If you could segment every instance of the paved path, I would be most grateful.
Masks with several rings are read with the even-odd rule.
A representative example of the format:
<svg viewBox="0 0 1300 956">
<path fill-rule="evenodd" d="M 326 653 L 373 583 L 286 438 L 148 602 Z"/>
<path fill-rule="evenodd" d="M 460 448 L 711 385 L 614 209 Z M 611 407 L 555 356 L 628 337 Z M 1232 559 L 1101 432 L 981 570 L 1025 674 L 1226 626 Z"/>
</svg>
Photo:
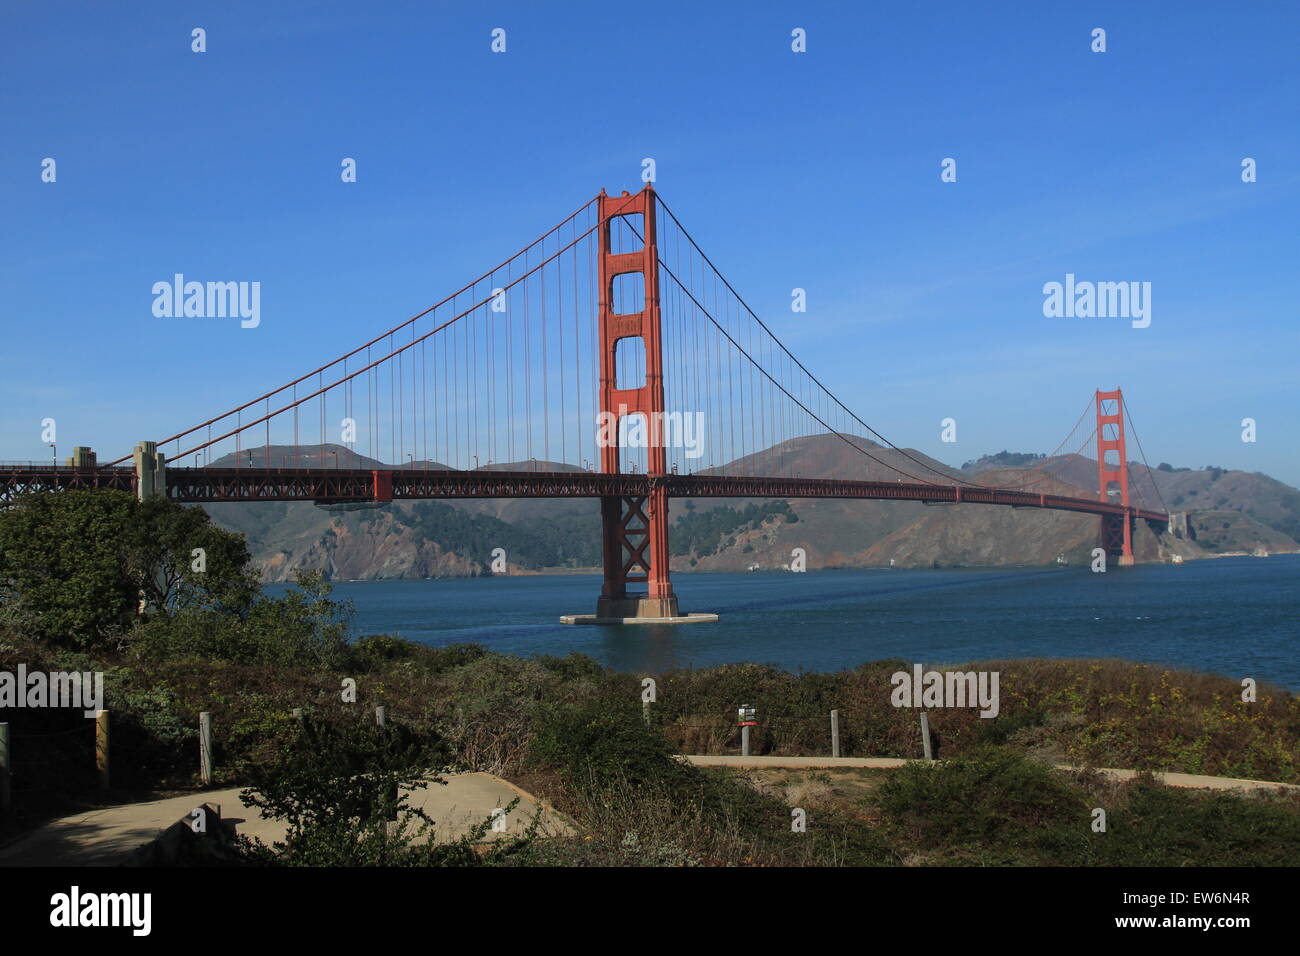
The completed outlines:
<svg viewBox="0 0 1300 956">
<path fill-rule="evenodd" d="M 245 807 L 239 799 L 240 788 L 199 792 L 157 801 L 100 808 L 50 822 L 0 849 L 0 866 L 117 866 L 133 849 L 149 841 L 203 803 L 219 807 L 223 821 L 236 823 L 237 832 L 270 843 L 284 838 L 285 828 L 282 822 L 264 819 L 256 809 Z M 436 839 L 451 840 L 463 835 L 469 828 L 518 796 L 521 803 L 507 816 L 507 835 L 525 831 L 540 801 L 506 781 L 488 773 L 468 773 L 448 776 L 446 786 L 434 784 L 411 793 L 411 804 L 424 810 L 436 823 Z M 548 835 L 572 832 L 571 824 L 544 803 L 540 833 Z"/>
<path fill-rule="evenodd" d="M 893 769 L 914 761 L 898 758 L 804 757 L 716 755 L 691 755 L 680 758 L 698 766 L 721 766 L 752 769 L 774 768 L 797 769 L 827 769 L 848 768 Z M 1153 772 L 1155 779 L 1167 786 L 1223 790 L 1300 790 L 1300 785 L 1172 772 Z M 1133 779 L 1140 772 L 1130 769 L 1096 768 L 1100 773 L 1122 780 Z M 1075 771 L 1084 769 L 1067 765 L 1057 765 L 1057 769 Z"/>
</svg>

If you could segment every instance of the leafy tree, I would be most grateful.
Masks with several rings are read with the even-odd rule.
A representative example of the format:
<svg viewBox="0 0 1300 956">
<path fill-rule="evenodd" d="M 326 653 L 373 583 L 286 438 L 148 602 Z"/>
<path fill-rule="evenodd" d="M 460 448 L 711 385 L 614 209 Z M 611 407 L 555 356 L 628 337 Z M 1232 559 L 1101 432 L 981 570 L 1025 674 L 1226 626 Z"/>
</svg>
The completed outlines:
<svg viewBox="0 0 1300 956">
<path fill-rule="evenodd" d="M 92 645 L 103 632 L 129 623 L 138 600 L 122 545 L 129 527 L 133 498 L 126 493 L 75 491 L 58 494 L 28 495 L 0 513 L 0 600 L 11 625 L 36 638 L 67 644 Z"/>
<path fill-rule="evenodd" d="M 149 613 L 169 614 L 188 607 L 241 615 L 250 608 L 258 591 L 242 536 L 211 526 L 207 513 L 160 498 L 140 502 L 125 492 L 89 490 L 27 495 L 0 513 L 0 606 L 11 625 L 34 637 L 66 646 L 94 647 L 115 630 L 129 626 L 138 616 L 142 596 Z M 193 549 L 204 548 L 205 566 L 196 571 Z"/>
<path fill-rule="evenodd" d="M 249 609 L 260 590 L 256 574 L 249 568 L 249 555 L 243 537 L 212 525 L 208 513 L 200 508 L 179 506 L 162 497 L 151 497 L 138 504 L 129 539 L 128 563 L 133 578 L 139 582 L 149 608 L 171 612 L 182 610 L 201 610 L 222 613 L 244 613 Z"/>
<path fill-rule="evenodd" d="M 306 571 L 298 570 L 294 576 L 295 588 L 278 598 L 265 598 L 254 603 L 245 626 L 257 644 L 255 657 L 263 662 L 291 666 L 313 666 L 321 668 L 345 667 L 348 657 L 348 635 L 353 606 L 351 601 L 338 602 L 331 599 L 332 587 L 320 570 Z"/>
<path fill-rule="evenodd" d="M 288 669 L 346 669 L 355 662 L 347 640 L 353 609 L 351 601 L 338 602 L 331 599 L 332 587 L 320 570 L 295 572 L 295 587 L 279 597 L 258 597 L 246 610 L 234 615 L 202 606 L 183 608 L 172 615 L 155 617 L 139 626 L 131 635 L 132 652 L 143 659 L 172 660 L 186 657 L 264 665 Z"/>
</svg>

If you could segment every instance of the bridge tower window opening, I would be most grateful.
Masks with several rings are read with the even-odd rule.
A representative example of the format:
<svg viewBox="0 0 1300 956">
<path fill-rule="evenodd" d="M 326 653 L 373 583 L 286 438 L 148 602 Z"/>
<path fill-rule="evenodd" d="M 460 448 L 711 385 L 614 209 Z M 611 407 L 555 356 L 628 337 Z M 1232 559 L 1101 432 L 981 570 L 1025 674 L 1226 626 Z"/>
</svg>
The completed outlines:
<svg viewBox="0 0 1300 956">
<path fill-rule="evenodd" d="M 609 219 L 611 251 L 616 255 L 642 251 L 644 247 L 645 226 L 643 213 L 638 212 L 614 216 Z"/>
<path fill-rule="evenodd" d="M 629 272 L 616 275 L 612 278 L 613 301 L 613 316 L 633 315 L 640 315 L 645 309 L 645 278 L 642 272 Z"/>
<path fill-rule="evenodd" d="M 629 336 L 617 340 L 615 344 L 615 388 L 620 390 L 641 389 L 647 384 L 647 359 L 644 339 L 640 336 Z"/>
</svg>

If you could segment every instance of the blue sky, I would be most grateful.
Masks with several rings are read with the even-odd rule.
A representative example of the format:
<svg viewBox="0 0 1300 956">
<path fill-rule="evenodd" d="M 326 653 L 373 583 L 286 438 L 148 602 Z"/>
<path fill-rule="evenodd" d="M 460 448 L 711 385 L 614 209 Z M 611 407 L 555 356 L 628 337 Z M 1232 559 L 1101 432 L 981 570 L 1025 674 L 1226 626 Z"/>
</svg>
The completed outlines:
<svg viewBox="0 0 1300 956">
<path fill-rule="evenodd" d="M 657 187 L 711 257 L 796 354 L 869 423 L 891 439 L 955 464 L 999 449 L 1050 452 L 1097 388 L 1123 387 L 1151 462 L 1245 468 L 1300 485 L 1297 382 L 1300 240 L 1300 5 L 1293 3 L 698 4 L 462 3 L 7 3 L 0 15 L 0 217 L 0 325 L 0 459 L 45 459 L 40 420 L 56 418 L 60 452 L 89 443 L 106 459 L 238 404 L 409 317 L 537 236 L 598 191 L 638 188 L 643 157 L 656 159 Z M 262 282 L 262 325 L 155 318 L 151 285 L 175 274 Z M 1042 286 L 1069 273 L 1082 280 L 1151 282 L 1152 325 L 1142 330 L 1119 318 L 1045 318 Z M 358 159 L 358 182 L 339 182 L 343 156 Z M 957 418 L 958 444 L 939 442 L 943 418 Z M 808 312 L 790 312 L 791 288 L 807 289 Z M 57 183 L 40 182 L 42 158 L 57 159 Z M 1258 420 L 1258 442 L 1241 442 L 1242 418 Z M 207 30 L 207 53 L 190 52 L 192 28 Z M 957 159 L 957 183 L 939 181 L 944 157 Z M 507 53 L 492 54 L 490 30 L 507 30 Z M 792 28 L 807 30 L 807 53 L 790 51 Z M 1090 52 L 1092 28 L 1107 30 L 1107 52 Z M 1258 182 L 1241 182 L 1242 158 L 1257 160 Z"/>
</svg>

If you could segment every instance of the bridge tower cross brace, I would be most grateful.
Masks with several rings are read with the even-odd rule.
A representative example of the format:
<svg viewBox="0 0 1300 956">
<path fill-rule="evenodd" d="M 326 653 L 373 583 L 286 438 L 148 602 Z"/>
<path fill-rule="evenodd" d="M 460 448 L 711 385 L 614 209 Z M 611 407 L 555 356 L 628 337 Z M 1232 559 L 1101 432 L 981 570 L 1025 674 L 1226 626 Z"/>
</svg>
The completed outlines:
<svg viewBox="0 0 1300 956">
<path fill-rule="evenodd" d="M 658 275 L 656 201 L 653 187 L 648 184 L 637 193 L 611 197 L 602 190 L 598 198 L 599 240 L 598 265 L 599 301 L 600 423 L 597 431 L 602 473 L 620 474 L 619 423 L 631 415 L 644 415 L 648 439 L 647 460 L 648 495 L 639 497 L 606 496 L 601 499 L 604 580 L 597 606 L 597 618 L 677 618 L 678 606 L 669 575 L 668 532 L 668 499 L 664 479 L 667 469 L 662 427 L 664 407 L 662 339 Z M 620 342 L 638 338 L 643 342 L 646 367 L 643 383 L 637 387 L 619 388 L 617 354 Z M 641 312 L 615 314 L 614 281 L 624 275 L 640 275 L 643 288 Z M 619 217 L 627 217 L 644 239 L 640 249 L 617 253 L 612 250 L 611 229 Z M 628 590 L 644 583 L 645 593 Z"/>
<path fill-rule="evenodd" d="M 1104 502 L 1111 502 L 1110 493 L 1112 484 L 1118 488 L 1123 514 L 1101 515 L 1101 540 L 1108 557 L 1117 556 L 1121 566 L 1133 565 L 1132 537 L 1133 515 L 1131 506 L 1122 391 L 1118 388 L 1113 391 L 1097 390 L 1095 394 L 1096 409 L 1099 499 Z M 1113 401 L 1113 412 L 1106 405 Z"/>
</svg>

